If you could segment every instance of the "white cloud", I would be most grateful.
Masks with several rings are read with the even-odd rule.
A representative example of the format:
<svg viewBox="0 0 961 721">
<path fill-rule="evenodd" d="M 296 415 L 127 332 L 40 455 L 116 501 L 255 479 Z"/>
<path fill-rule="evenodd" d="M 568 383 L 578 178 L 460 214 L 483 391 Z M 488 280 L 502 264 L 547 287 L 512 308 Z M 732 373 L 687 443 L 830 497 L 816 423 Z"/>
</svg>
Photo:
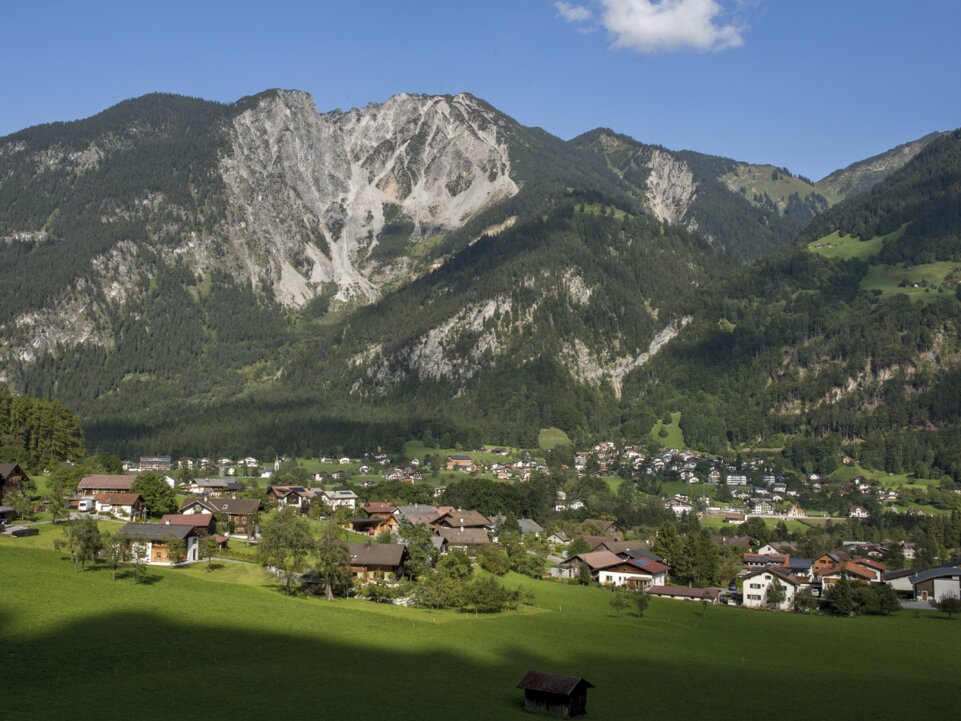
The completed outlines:
<svg viewBox="0 0 961 721">
<path fill-rule="evenodd" d="M 725 8 L 716 0 L 592 0 L 601 7 L 597 23 L 611 34 L 614 48 L 624 48 L 643 53 L 669 52 L 683 50 L 716 51 L 743 45 L 743 28 L 735 18 L 725 18 Z M 554 5 L 565 21 L 584 23 L 592 18 L 593 14 L 589 6 L 558 2 Z M 737 10 L 744 11 L 746 3 L 753 3 L 757 0 L 736 0 Z"/>
<path fill-rule="evenodd" d="M 582 5 L 576 5 L 566 2 L 556 2 L 555 7 L 565 21 L 575 23 L 587 21 L 592 15 L 591 9 L 586 6 Z"/>
</svg>

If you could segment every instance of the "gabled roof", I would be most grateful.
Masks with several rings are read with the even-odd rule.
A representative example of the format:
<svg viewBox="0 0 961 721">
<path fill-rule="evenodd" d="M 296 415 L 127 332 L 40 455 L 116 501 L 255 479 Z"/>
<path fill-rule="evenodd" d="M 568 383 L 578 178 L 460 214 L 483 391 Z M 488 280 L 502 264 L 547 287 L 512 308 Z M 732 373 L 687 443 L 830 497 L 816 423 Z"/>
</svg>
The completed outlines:
<svg viewBox="0 0 961 721">
<path fill-rule="evenodd" d="M 753 570 L 742 577 L 743 581 L 762 574 L 769 573 L 777 577 L 781 581 L 787 582 L 794 586 L 797 586 L 805 582 L 800 579 L 790 574 L 788 570 L 779 566 L 768 566 Z"/>
<path fill-rule="evenodd" d="M 377 501 L 375 502 L 370 502 L 363 506 L 363 510 L 368 514 L 381 513 L 392 513 L 395 507 L 395 504 L 386 502 Z"/>
<path fill-rule="evenodd" d="M 491 525 L 490 519 L 477 511 L 473 510 L 456 510 L 447 513 L 435 520 L 434 524 L 445 526 L 452 528 L 485 528 Z"/>
<path fill-rule="evenodd" d="M 529 669 L 517 684 L 516 688 L 566 696 L 571 695 L 580 688 L 594 688 L 593 684 L 581 677 L 563 675 Z"/>
<path fill-rule="evenodd" d="M 900 569 L 896 570 L 885 571 L 882 575 L 882 580 L 887 581 L 914 576 L 919 573 L 918 569 Z"/>
<path fill-rule="evenodd" d="M 137 493 L 120 492 L 114 493 L 95 494 L 94 497 L 97 502 L 108 505 L 134 505 L 137 501 L 141 499 L 141 495 Z"/>
<path fill-rule="evenodd" d="M 446 539 L 450 545 L 482 545 L 490 543 L 487 533 L 483 528 L 453 528 L 441 527 L 437 529 L 437 534 Z"/>
<path fill-rule="evenodd" d="M 541 533 L 545 529 L 532 519 L 522 518 L 517 520 L 521 533 Z"/>
<path fill-rule="evenodd" d="M 156 523 L 143 524 L 127 523 L 117 534 L 132 540 L 146 540 L 154 542 L 164 542 L 170 535 L 181 540 L 196 532 L 196 527 L 188 525 L 167 525 Z"/>
<path fill-rule="evenodd" d="M 77 487 L 77 491 L 90 490 L 105 490 L 130 491 L 137 477 L 130 475 L 117 475 L 91 474 L 83 477 Z"/>
<path fill-rule="evenodd" d="M 215 523 L 213 515 L 209 514 L 166 514 L 161 517 L 160 523 L 164 525 L 177 525 L 192 526 L 200 528 L 208 528 Z"/>
<path fill-rule="evenodd" d="M 665 573 L 670 570 L 669 566 L 663 563 L 649 559 L 643 558 L 631 558 L 626 561 L 627 564 L 634 566 L 643 571 L 653 575 L 661 573 Z"/>
<path fill-rule="evenodd" d="M 565 562 L 577 561 L 586 563 L 592 571 L 598 570 L 623 563 L 624 559 L 609 551 L 602 551 L 604 550 L 574 555 Z"/>
<path fill-rule="evenodd" d="M 22 468 L 16 463 L 2 463 L 0 466 L 0 479 L 5 479 L 18 470 L 22 474 L 26 475 Z"/>
<path fill-rule="evenodd" d="M 402 564 L 408 554 L 406 544 L 358 543 L 351 543 L 347 546 L 351 565 L 369 566 L 373 565 L 384 566 L 398 566 Z"/>
</svg>

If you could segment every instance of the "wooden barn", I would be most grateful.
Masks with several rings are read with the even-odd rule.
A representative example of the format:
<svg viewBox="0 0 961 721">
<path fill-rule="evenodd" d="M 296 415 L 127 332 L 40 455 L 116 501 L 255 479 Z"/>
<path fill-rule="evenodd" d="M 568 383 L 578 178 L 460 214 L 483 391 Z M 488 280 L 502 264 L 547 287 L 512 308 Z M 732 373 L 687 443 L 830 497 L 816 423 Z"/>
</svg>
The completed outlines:
<svg viewBox="0 0 961 721">
<path fill-rule="evenodd" d="M 525 690 L 525 711 L 565 718 L 587 715 L 587 689 L 595 687 L 584 678 L 533 670 L 528 670 L 516 687 Z"/>
</svg>

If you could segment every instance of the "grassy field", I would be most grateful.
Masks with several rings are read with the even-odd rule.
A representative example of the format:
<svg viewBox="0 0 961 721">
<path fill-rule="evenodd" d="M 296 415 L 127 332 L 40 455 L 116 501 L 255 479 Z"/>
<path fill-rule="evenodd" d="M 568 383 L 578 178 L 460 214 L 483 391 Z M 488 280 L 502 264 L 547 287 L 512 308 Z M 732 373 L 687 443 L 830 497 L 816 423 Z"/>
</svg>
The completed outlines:
<svg viewBox="0 0 961 721">
<path fill-rule="evenodd" d="M 937 487 L 941 484 L 939 480 L 916 477 L 908 474 L 891 474 L 881 471 L 876 471 L 864 468 L 856 464 L 839 466 L 828 476 L 834 481 L 849 482 L 859 476 L 870 482 L 879 484 L 884 488 L 906 488 L 925 489 L 929 487 Z"/>
<path fill-rule="evenodd" d="M 3 717 L 6 721 L 134 717 L 144 721 L 156 719 L 373 718 L 388 709 L 393 719 L 526 719 L 521 694 L 513 686 L 528 667 L 586 676 L 596 687 L 589 695 L 590 718 L 637 719 L 639 706 L 633 690 L 643 679 L 645 716 L 701 720 L 708 706 L 714 719 L 741 719 L 777 711 L 782 719 L 810 719 L 811 704 L 784 702 L 784 684 L 817 689 L 818 705 L 845 719 L 956 719 L 956 650 L 961 638 L 961 620 L 948 621 L 932 613 L 902 612 L 893 617 L 842 619 L 777 614 L 654 600 L 643 618 L 611 611 L 609 592 L 507 576 L 505 582 L 534 588 L 535 607 L 488 617 L 380 606 L 361 601 L 285 598 L 261 570 L 250 564 L 224 564 L 209 573 L 200 564 L 184 569 L 150 568 L 148 584 L 112 581 L 106 568 L 75 574 L 59 553 L 0 538 L 0 636 L 4 640 Z M 47 528 L 36 543 L 48 542 L 54 532 Z"/>
<path fill-rule="evenodd" d="M 949 275 L 961 273 L 961 264 L 949 261 L 942 261 L 933 263 L 917 265 L 904 268 L 899 266 L 879 265 L 872 265 L 861 282 L 861 287 L 866 290 L 878 290 L 885 296 L 904 294 L 913 300 L 931 301 L 946 293 L 955 293 L 955 286 L 944 286 L 944 281 Z M 900 287 L 902 280 L 912 284 L 918 283 L 920 287 Z"/>
<path fill-rule="evenodd" d="M 538 435 L 538 447 L 543 450 L 550 450 L 561 445 L 570 445 L 570 439 L 564 431 L 554 427 L 541 429 Z"/>
<path fill-rule="evenodd" d="M 686 446 L 682 430 L 680 426 L 681 412 L 672 412 L 670 415 L 671 419 L 671 423 L 667 425 L 663 424 L 663 419 L 658 419 L 654 425 L 650 433 L 650 438 L 656 443 L 665 448 L 671 448 L 684 449 Z M 662 428 L 667 430 L 667 435 L 663 437 L 661 435 Z"/>
<path fill-rule="evenodd" d="M 855 258 L 865 260 L 879 253 L 884 243 L 890 236 L 880 236 L 867 240 L 862 240 L 855 236 L 848 236 L 836 231 L 834 233 L 814 241 L 807 245 L 808 250 L 826 257 L 848 260 Z"/>
</svg>

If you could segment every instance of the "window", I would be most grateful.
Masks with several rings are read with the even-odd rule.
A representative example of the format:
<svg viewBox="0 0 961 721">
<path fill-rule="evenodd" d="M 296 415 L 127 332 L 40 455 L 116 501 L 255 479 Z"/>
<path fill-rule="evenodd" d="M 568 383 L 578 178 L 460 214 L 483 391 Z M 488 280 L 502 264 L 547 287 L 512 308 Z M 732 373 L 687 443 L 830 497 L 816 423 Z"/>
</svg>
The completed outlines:
<svg viewBox="0 0 961 721">
<path fill-rule="evenodd" d="M 753 583 L 749 585 L 751 589 L 760 589 L 762 588 L 762 584 L 757 583 Z"/>
<path fill-rule="evenodd" d="M 746 597 L 750 600 L 756 601 L 760 601 L 762 597 L 758 594 L 750 594 Z"/>
</svg>

